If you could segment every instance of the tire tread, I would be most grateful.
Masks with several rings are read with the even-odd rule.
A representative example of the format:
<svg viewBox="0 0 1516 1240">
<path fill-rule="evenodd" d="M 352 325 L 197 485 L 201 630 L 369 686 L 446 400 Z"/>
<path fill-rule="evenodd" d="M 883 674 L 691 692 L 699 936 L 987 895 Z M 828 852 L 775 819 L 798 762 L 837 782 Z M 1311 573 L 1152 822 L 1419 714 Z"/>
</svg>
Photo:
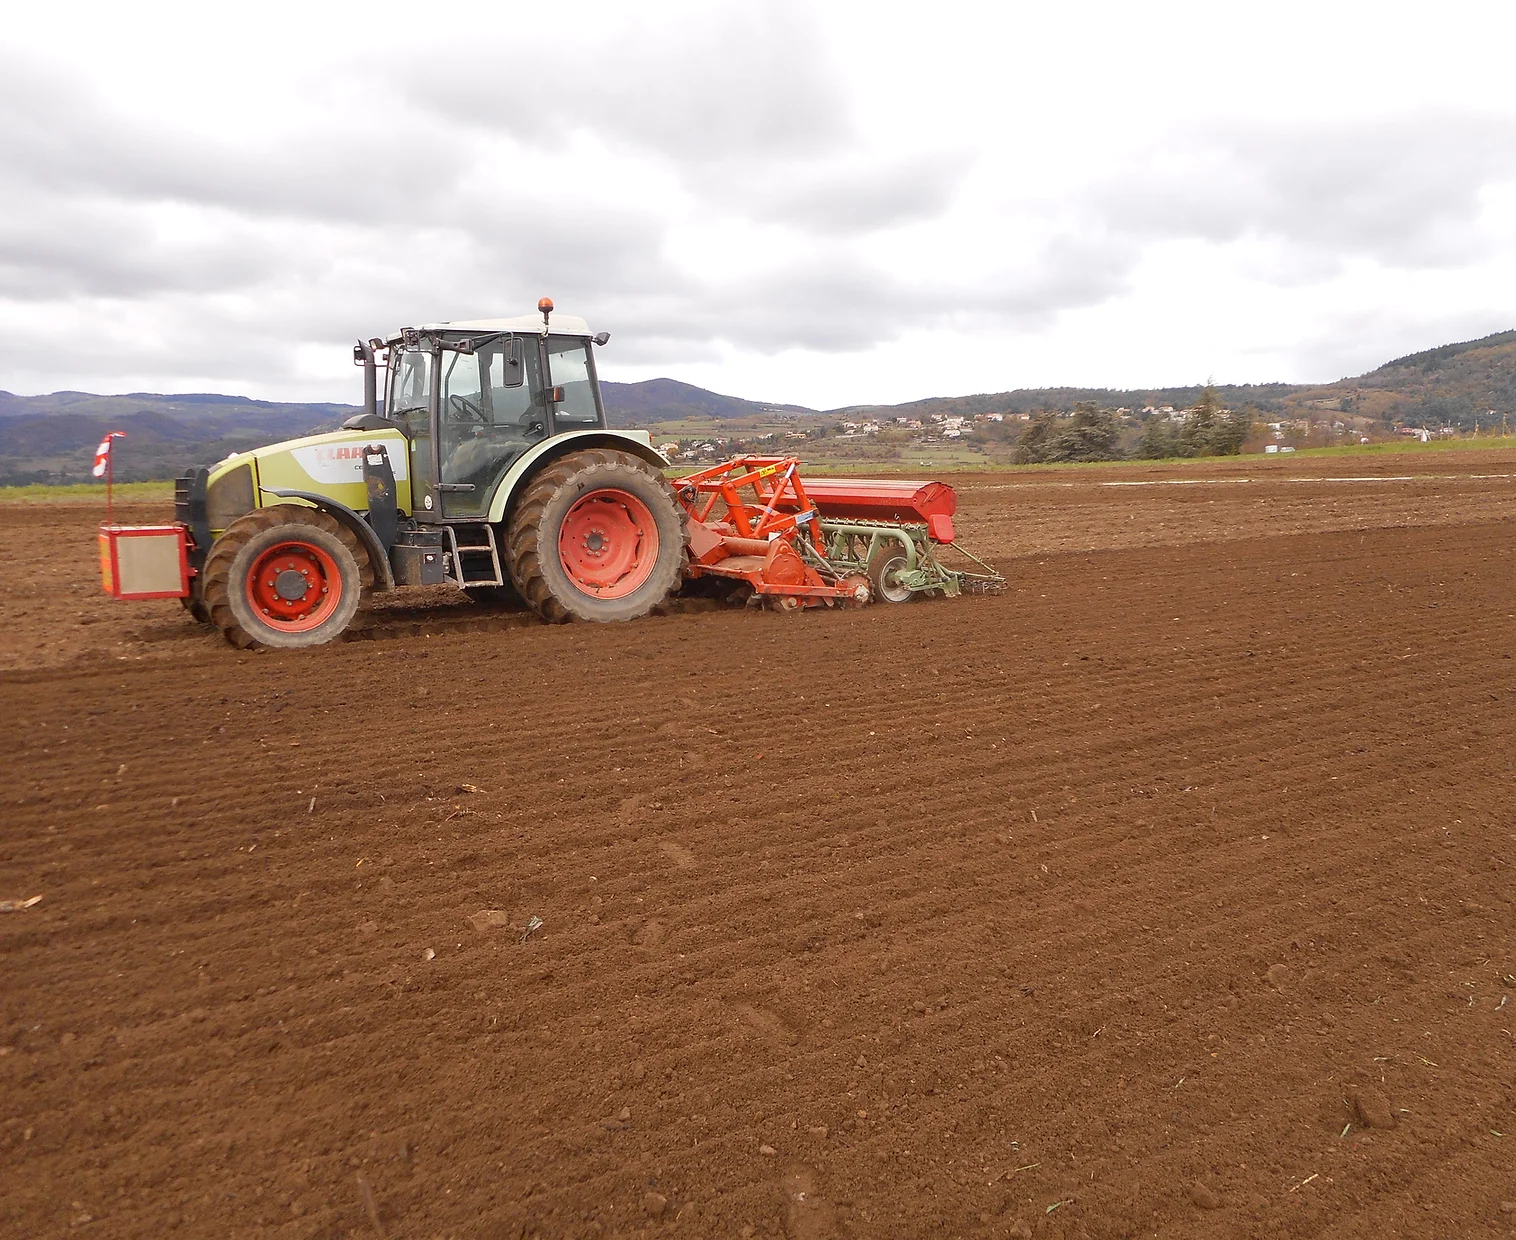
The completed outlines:
<svg viewBox="0 0 1516 1240">
<path fill-rule="evenodd" d="M 542 526 L 549 504 L 588 470 L 605 471 L 613 476 L 620 471 L 639 474 L 646 480 L 657 482 L 677 516 L 681 544 L 676 569 L 664 592 L 649 608 L 677 587 L 685 569 L 687 550 L 687 514 L 662 475 L 644 460 L 615 450 L 593 448 L 571 453 L 553 462 L 528 481 L 509 518 L 505 540 L 511 578 L 524 602 L 548 623 L 565 623 L 575 618 L 573 611 L 554 592 L 544 572 L 544 556 L 555 554 L 550 544 L 545 550 Z"/>
</svg>

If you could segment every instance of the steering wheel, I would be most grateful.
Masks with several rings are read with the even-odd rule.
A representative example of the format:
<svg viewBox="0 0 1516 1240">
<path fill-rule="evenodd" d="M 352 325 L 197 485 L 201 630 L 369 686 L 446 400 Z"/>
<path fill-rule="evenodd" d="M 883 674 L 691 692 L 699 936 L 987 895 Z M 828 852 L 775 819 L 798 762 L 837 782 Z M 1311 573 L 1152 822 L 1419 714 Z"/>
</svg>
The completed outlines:
<svg viewBox="0 0 1516 1240">
<path fill-rule="evenodd" d="M 455 420 L 473 420 L 485 425 L 489 421 L 480 407 L 461 394 L 450 394 L 449 399 L 449 405 L 455 412 Z"/>
</svg>

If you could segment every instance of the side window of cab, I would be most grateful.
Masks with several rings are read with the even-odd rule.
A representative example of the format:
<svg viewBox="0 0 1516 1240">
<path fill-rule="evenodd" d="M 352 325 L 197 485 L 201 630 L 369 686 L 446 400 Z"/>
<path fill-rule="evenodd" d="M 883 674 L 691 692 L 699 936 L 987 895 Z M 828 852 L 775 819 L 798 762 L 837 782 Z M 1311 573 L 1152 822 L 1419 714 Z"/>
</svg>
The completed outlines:
<svg viewBox="0 0 1516 1240">
<path fill-rule="evenodd" d="M 549 384 L 563 389 L 563 399 L 556 404 L 554 411 L 555 428 L 559 432 L 591 428 L 604 425 L 597 401 L 593 365 L 587 341 L 582 338 L 549 336 L 547 344 L 549 359 Z"/>
</svg>

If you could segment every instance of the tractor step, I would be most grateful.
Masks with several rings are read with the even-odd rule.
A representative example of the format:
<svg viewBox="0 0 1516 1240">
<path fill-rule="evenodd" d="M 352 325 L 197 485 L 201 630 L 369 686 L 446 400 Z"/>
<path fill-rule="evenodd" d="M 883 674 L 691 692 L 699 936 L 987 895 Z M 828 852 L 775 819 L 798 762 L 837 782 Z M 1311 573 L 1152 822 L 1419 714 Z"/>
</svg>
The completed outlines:
<svg viewBox="0 0 1516 1240">
<path fill-rule="evenodd" d="M 487 523 L 471 523 L 461 525 L 449 524 L 445 526 L 450 547 L 449 579 L 460 587 L 501 586 L 505 584 L 494 527 Z"/>
</svg>

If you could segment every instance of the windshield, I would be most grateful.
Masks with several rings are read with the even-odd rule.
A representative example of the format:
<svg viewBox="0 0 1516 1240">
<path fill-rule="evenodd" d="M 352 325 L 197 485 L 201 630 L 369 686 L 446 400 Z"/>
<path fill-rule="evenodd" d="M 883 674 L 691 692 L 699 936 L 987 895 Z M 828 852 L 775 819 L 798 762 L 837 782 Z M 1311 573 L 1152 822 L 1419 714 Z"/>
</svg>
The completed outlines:
<svg viewBox="0 0 1516 1240">
<path fill-rule="evenodd" d="M 393 360 L 389 404 L 386 412 L 388 416 L 402 423 L 414 435 L 428 433 L 428 423 L 431 383 L 432 357 L 428 352 L 411 351 L 398 353 Z"/>
</svg>

